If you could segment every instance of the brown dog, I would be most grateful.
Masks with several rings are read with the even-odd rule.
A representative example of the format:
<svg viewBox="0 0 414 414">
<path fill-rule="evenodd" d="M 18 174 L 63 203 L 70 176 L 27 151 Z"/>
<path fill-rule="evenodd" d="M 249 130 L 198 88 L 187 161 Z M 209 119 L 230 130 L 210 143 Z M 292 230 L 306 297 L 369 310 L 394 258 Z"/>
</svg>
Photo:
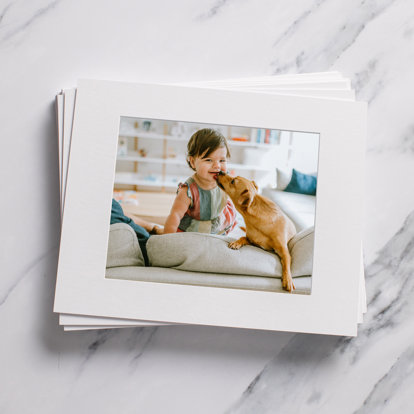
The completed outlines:
<svg viewBox="0 0 414 414">
<path fill-rule="evenodd" d="M 246 237 L 242 237 L 238 240 L 228 244 L 231 249 L 240 249 L 242 246 L 250 244 L 255 245 L 269 251 L 274 251 L 281 258 L 282 272 L 282 286 L 290 292 L 295 289 L 291 274 L 291 256 L 287 245 L 289 241 L 296 233 L 295 225 L 292 222 L 274 202 L 267 198 L 258 194 L 258 188 L 255 182 L 242 177 L 232 177 L 222 172 L 217 178 L 218 185 L 230 196 L 236 208 L 244 218 L 246 226 Z"/>
</svg>

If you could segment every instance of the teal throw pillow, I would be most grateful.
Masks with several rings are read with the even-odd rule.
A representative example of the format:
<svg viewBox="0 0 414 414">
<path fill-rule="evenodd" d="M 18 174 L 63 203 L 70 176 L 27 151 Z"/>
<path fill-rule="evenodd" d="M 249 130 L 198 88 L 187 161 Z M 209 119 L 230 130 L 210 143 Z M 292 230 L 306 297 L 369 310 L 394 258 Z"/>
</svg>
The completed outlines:
<svg viewBox="0 0 414 414">
<path fill-rule="evenodd" d="M 302 194 L 311 195 L 316 195 L 317 177 L 313 175 L 305 174 L 293 169 L 292 172 L 292 178 L 287 186 L 284 191 Z"/>
</svg>

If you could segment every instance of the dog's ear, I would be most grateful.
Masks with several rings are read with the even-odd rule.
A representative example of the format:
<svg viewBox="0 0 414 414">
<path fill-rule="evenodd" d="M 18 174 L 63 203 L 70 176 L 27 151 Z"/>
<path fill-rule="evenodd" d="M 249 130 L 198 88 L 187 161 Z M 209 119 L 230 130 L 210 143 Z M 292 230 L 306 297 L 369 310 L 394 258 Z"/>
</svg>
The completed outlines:
<svg viewBox="0 0 414 414">
<path fill-rule="evenodd" d="M 246 208 L 249 207 L 253 200 L 253 195 L 251 191 L 247 189 L 245 189 L 240 195 L 238 200 L 238 204 L 242 207 Z"/>
<path fill-rule="evenodd" d="M 256 183 L 254 182 L 256 181 L 252 181 L 253 186 L 255 187 L 258 192 L 258 187 Z"/>
</svg>

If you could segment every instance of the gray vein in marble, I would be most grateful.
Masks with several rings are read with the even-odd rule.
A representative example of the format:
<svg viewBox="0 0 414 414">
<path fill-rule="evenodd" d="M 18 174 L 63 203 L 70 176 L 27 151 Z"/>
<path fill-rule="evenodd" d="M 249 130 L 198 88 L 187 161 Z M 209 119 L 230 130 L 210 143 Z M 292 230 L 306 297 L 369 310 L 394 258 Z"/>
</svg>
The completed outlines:
<svg viewBox="0 0 414 414">
<path fill-rule="evenodd" d="M 131 373 L 135 370 L 141 357 L 152 343 L 154 336 L 158 329 L 158 327 L 144 327 L 146 328 L 116 329 L 101 330 L 94 332 L 94 339 L 86 348 L 86 354 L 77 371 L 77 379 L 81 376 L 85 370 L 88 363 L 98 352 L 102 350 L 105 345 L 109 348 L 118 348 L 118 346 L 124 347 L 126 344 L 126 349 L 131 355 L 129 365 Z M 123 343 L 125 345 L 118 345 Z"/>
<path fill-rule="evenodd" d="M 414 27 L 413 25 L 409 25 L 411 26 L 406 27 L 403 33 L 404 38 L 409 39 L 411 39 L 413 37 L 414 31 Z"/>
<path fill-rule="evenodd" d="M 26 31 L 26 29 L 30 27 L 34 22 L 38 20 L 38 18 L 45 15 L 54 8 L 58 4 L 63 0 L 55 0 L 47 5 L 35 11 L 33 15 L 31 16 L 25 21 L 20 24 L 16 27 L 9 31 L 4 35 L 3 35 L 1 41 L 5 41 L 9 40 L 17 35 L 22 32 Z M 10 8 L 11 4 L 10 4 L 3 13 L 1 17 L 4 17 L 5 13 Z"/>
<path fill-rule="evenodd" d="M 288 38 L 295 34 L 296 30 L 301 23 L 305 20 L 306 20 L 309 15 L 314 12 L 321 6 L 321 4 L 325 3 L 327 0 L 317 0 L 312 8 L 305 11 L 296 19 L 293 22 L 278 38 L 273 44 L 273 47 L 276 47 L 281 43 L 287 38 Z"/>
<path fill-rule="evenodd" d="M 87 360 L 94 353 L 95 353 L 100 346 L 105 343 L 108 338 L 110 333 L 112 333 L 111 330 L 105 330 L 101 332 L 98 332 L 98 338 L 92 343 L 88 346 L 88 351 Z"/>
<path fill-rule="evenodd" d="M 275 408 L 278 407 L 278 412 L 285 413 L 291 413 L 300 412 L 299 407 L 305 403 L 299 400 L 295 394 L 295 389 L 307 388 L 307 384 L 312 383 L 312 377 L 319 366 L 326 366 L 339 343 L 340 339 L 333 336 L 327 337 L 316 335 L 296 334 L 274 359 L 270 361 L 256 377 L 243 394 L 237 403 L 226 412 L 231 413 L 273 413 Z M 315 397 L 324 390 L 311 389 L 310 395 L 306 395 L 306 400 L 317 403 L 319 399 Z M 300 377 L 296 374 L 300 372 Z"/>
<path fill-rule="evenodd" d="M 56 254 L 58 247 L 54 247 L 49 250 L 37 258 L 27 265 L 25 269 L 21 272 L 20 276 L 16 277 L 13 282 L 0 297 L 0 306 L 4 305 L 10 295 L 18 286 L 30 273 L 30 272 L 46 259 L 53 254 Z"/>
<path fill-rule="evenodd" d="M 287 62 L 276 59 L 271 63 L 274 68 L 273 73 L 278 74 L 286 72 L 304 72 L 319 69 L 327 70 L 328 66 L 332 66 L 354 43 L 370 22 L 374 20 L 397 0 L 362 1 L 360 5 L 356 5 L 352 10 L 352 14 L 341 18 L 347 21 L 340 30 L 333 33 L 327 33 L 326 36 L 331 38 L 330 42 L 324 45 L 322 50 L 309 49 L 310 51 L 297 50 L 300 44 L 296 40 L 296 34 L 303 36 L 303 31 L 298 33 L 304 21 L 313 18 L 319 23 L 319 17 L 316 12 L 325 2 L 324 0 L 318 0 L 312 8 L 301 15 L 274 43 L 274 47 L 278 47 L 283 40 L 283 47 L 289 47 L 292 42 L 291 50 L 296 54 L 290 58 Z M 325 66 L 314 67 L 313 64 L 322 53 L 327 61 Z"/>
<path fill-rule="evenodd" d="M 0 25 L 2 21 L 3 20 L 5 15 L 6 15 L 12 4 L 13 3 L 8 3 L 10 4 L 6 5 L 0 15 Z"/>
<path fill-rule="evenodd" d="M 372 80 L 373 76 L 378 69 L 378 59 L 371 59 L 367 64 L 364 69 L 354 74 L 352 78 L 352 85 L 355 90 L 360 94 L 364 89 Z M 377 97 L 383 86 L 383 80 L 379 79 L 371 89 L 368 96 L 364 97 L 366 102 L 369 104 Z"/>
<path fill-rule="evenodd" d="M 414 152 L 414 124 L 410 124 L 407 128 L 405 133 L 403 134 L 402 141 L 402 147 L 403 151 L 405 151 Z"/>
<path fill-rule="evenodd" d="M 135 334 L 135 338 L 131 338 L 134 345 L 134 349 L 136 349 L 137 345 L 140 345 L 137 353 L 133 357 L 130 363 L 131 369 L 135 370 L 139 359 L 143 354 L 148 347 L 152 344 L 154 336 L 158 329 L 158 327 L 153 327 L 151 328 L 142 328 L 134 330 Z"/>
<path fill-rule="evenodd" d="M 81 363 L 78 370 L 78 378 L 82 373 L 87 363 L 93 356 L 98 350 L 100 348 L 106 343 L 109 338 L 117 334 L 116 330 L 107 329 L 109 330 L 101 330 L 96 332 L 96 339 L 92 343 L 88 345 L 85 357 Z"/>
<path fill-rule="evenodd" d="M 215 5 L 211 7 L 209 11 L 200 15 L 197 20 L 206 20 L 213 17 L 217 15 L 222 8 L 228 3 L 228 0 L 218 0 L 215 4 Z"/>
<path fill-rule="evenodd" d="M 341 51 L 335 60 L 336 60 L 352 46 L 369 23 L 375 19 L 388 9 L 388 8 L 398 0 L 394 0 L 388 1 L 390 0 L 377 1 L 379 0 L 371 1 L 364 0 L 360 3 L 363 5 L 365 4 L 370 5 L 377 6 L 377 9 L 371 12 L 368 8 L 362 19 L 361 18 L 362 22 L 358 24 L 354 28 L 354 33 L 351 39 Z M 347 29 L 346 25 L 342 27 L 343 32 Z M 378 3 L 383 3 L 382 5 Z"/>
<path fill-rule="evenodd" d="M 315 335 L 295 335 L 286 347 L 268 363 L 247 388 L 241 397 L 228 411 L 232 413 L 273 412 L 275 406 L 282 412 L 326 412 L 331 395 L 338 390 L 320 384 L 326 384 L 327 370 L 329 366 L 329 380 L 332 384 L 341 383 L 341 387 L 352 386 L 356 375 L 364 373 L 369 362 L 375 368 L 380 349 L 388 348 L 388 364 L 383 360 L 376 378 L 371 384 L 366 384 L 369 389 L 359 404 L 350 411 L 363 412 L 375 412 L 378 404 L 395 397 L 403 383 L 405 377 L 414 374 L 413 361 L 414 280 L 413 276 L 414 262 L 414 211 L 407 218 L 401 228 L 380 251 L 378 257 L 366 270 L 368 309 L 356 338 L 343 338 Z M 398 337 L 398 345 L 393 341 L 393 337 Z M 307 390 L 298 395 L 295 390 Z M 386 340 L 390 341 L 387 347 Z"/>
<path fill-rule="evenodd" d="M 399 389 L 403 384 L 408 382 L 412 383 L 414 372 L 414 346 L 410 346 L 398 359 L 396 363 L 392 365 L 391 369 L 380 379 L 364 402 L 361 408 L 354 412 L 354 414 L 377 413 L 381 412 L 390 402 Z"/>
</svg>

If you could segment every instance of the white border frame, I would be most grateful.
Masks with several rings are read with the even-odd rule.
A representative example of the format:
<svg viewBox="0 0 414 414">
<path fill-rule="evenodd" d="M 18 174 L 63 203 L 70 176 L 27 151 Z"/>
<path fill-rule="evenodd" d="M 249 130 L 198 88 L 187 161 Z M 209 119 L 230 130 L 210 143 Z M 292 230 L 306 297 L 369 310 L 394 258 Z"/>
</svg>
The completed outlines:
<svg viewBox="0 0 414 414">
<path fill-rule="evenodd" d="M 82 80 L 78 83 L 77 101 L 71 151 L 71 165 L 68 172 L 67 195 L 64 214 L 54 312 L 184 323 L 344 335 L 356 335 L 358 306 L 359 264 L 361 232 L 361 215 L 363 160 L 366 120 L 366 104 L 360 103 L 299 97 L 279 96 L 250 92 L 225 91 L 186 87 Z M 119 122 L 121 116 L 165 119 L 311 132 L 320 133 L 314 264 L 311 295 L 293 295 L 278 293 L 106 279 L 104 275 Z"/>
<path fill-rule="evenodd" d="M 69 314 L 59 314 L 59 324 L 68 327 L 74 327 L 74 329 L 82 325 L 86 326 L 90 329 L 106 327 L 123 327 L 157 325 L 162 324 L 159 322 L 149 322 L 137 320 L 114 318 L 110 318 L 98 316 L 73 315 Z M 62 192 L 65 193 L 69 150 L 69 146 L 71 139 L 73 114 L 75 106 L 75 99 L 76 89 L 63 90 L 64 100 L 64 119 L 70 119 L 70 134 L 65 138 L 59 135 L 59 141 L 65 144 L 62 148 L 63 152 L 63 185 Z M 251 78 L 238 79 L 238 87 L 226 87 L 227 83 L 222 81 L 217 81 L 216 89 L 233 89 L 241 91 L 246 90 L 242 85 L 253 84 L 265 83 L 275 85 L 287 75 L 269 78 L 260 78 L 260 82 Z M 325 98 L 329 98 L 333 96 L 325 92 L 334 92 L 335 99 L 341 99 L 345 98 L 343 93 L 348 92 L 353 96 L 352 100 L 355 100 L 354 95 L 354 91 L 336 89 L 335 91 L 323 90 L 313 90 L 306 90 L 306 96 L 310 97 Z M 362 252 L 362 244 L 361 246 L 360 303 L 358 323 L 363 322 L 363 314 L 366 313 L 366 298 Z M 211 82 L 204 82 L 193 83 L 182 83 L 180 86 L 206 87 L 206 83 L 210 84 Z M 290 90 L 287 93 L 284 89 L 283 94 L 298 95 Z M 277 90 L 272 89 L 272 93 L 280 94 Z M 308 76 L 314 78 L 316 74 L 307 75 Z M 306 75 L 292 75 L 302 77 Z M 109 320 L 111 326 L 107 326 Z M 329 75 L 334 75 L 334 73 L 329 73 Z M 249 87 L 248 91 L 253 91 Z M 65 129 L 67 124 L 65 120 Z M 63 120 L 58 121 L 63 123 Z"/>
</svg>

